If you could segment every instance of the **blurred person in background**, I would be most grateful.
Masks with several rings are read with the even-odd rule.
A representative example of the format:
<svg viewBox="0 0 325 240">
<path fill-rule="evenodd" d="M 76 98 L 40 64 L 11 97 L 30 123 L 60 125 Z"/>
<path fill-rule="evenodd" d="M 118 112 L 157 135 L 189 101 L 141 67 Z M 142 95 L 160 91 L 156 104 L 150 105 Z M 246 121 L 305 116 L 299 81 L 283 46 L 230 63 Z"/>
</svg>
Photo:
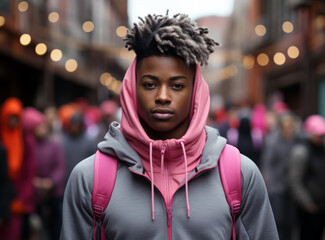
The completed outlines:
<svg viewBox="0 0 325 240">
<path fill-rule="evenodd" d="M 103 117 L 100 108 L 96 106 L 87 106 L 84 112 L 85 125 L 86 129 L 86 133 L 89 137 L 89 138 L 95 142 L 97 140 L 98 136 L 100 133 L 99 125 Z"/>
<path fill-rule="evenodd" d="M 70 117 L 69 115 L 65 121 L 65 127 L 63 137 L 63 143 L 66 161 L 66 181 L 69 176 L 73 168 L 83 159 L 88 157 L 94 153 L 97 149 L 96 142 L 89 137 L 86 133 L 86 129 L 85 126 L 83 113 L 79 111 L 72 111 Z"/>
<path fill-rule="evenodd" d="M 32 234 L 33 229 L 31 227 L 31 216 L 35 211 L 35 200 L 36 200 L 35 196 L 36 191 L 35 190 L 34 183 L 36 175 L 36 151 L 37 145 L 35 137 L 34 132 L 38 125 L 45 121 L 44 116 L 35 109 L 31 107 L 27 107 L 23 109 L 21 120 L 21 123 L 23 128 L 26 145 L 25 151 L 24 153 L 28 160 L 28 165 L 23 166 L 23 170 L 28 169 L 27 173 L 24 178 L 26 190 L 29 190 L 32 195 L 30 204 L 32 208 L 30 211 L 24 214 L 23 223 L 23 227 L 22 240 L 29 240 Z"/>
<path fill-rule="evenodd" d="M 263 137 L 262 132 L 252 128 L 251 125 L 251 109 L 247 108 L 243 108 L 238 110 L 238 114 L 239 122 L 238 128 L 234 127 L 230 127 L 227 132 L 227 137 L 228 143 L 238 148 L 240 152 L 252 159 L 257 166 L 260 167 L 260 156 L 263 143 Z"/>
<path fill-rule="evenodd" d="M 57 108 L 53 106 L 49 106 L 44 109 L 44 115 L 47 122 L 49 132 L 48 133 L 48 137 L 52 138 L 55 141 L 62 145 L 63 138 L 62 135 L 62 124 L 60 118 L 59 119 Z"/>
<path fill-rule="evenodd" d="M 50 239 L 57 240 L 59 237 L 61 227 L 62 209 L 62 205 L 65 181 L 65 161 L 63 147 L 60 145 L 49 136 L 49 126 L 43 114 L 35 109 L 29 108 L 28 110 L 30 115 L 35 119 L 39 119 L 37 123 L 34 127 L 33 133 L 36 140 L 36 172 L 34 180 L 34 185 L 36 189 L 36 209 L 44 225 L 43 232 L 42 231 L 43 236 L 47 236 L 46 239 Z"/>
<path fill-rule="evenodd" d="M 33 180 L 35 172 L 34 143 L 32 136 L 25 127 L 26 120 L 23 111 L 23 105 L 19 99 L 13 98 L 8 98 L 3 104 L 1 110 L 1 140 L 7 152 L 9 174 L 10 178 L 13 183 L 16 194 L 16 196 L 11 203 L 9 220 L 0 228 L 0 238 L 9 240 L 24 239 L 29 235 L 29 225 L 28 221 L 30 212 L 31 214 L 34 210 L 34 195 Z"/>
<path fill-rule="evenodd" d="M 269 195 L 270 201 L 272 207 L 278 230 L 280 239 L 283 240 L 290 240 L 292 237 L 293 230 L 295 226 L 295 208 L 289 192 L 288 180 L 289 166 L 289 156 L 291 150 L 298 138 L 295 126 L 295 118 L 291 113 L 287 112 L 280 115 L 279 118 L 278 129 L 274 131 L 266 138 L 262 153 L 261 162 L 261 170 L 265 180 Z"/>
<path fill-rule="evenodd" d="M 2 226 L 7 221 L 10 213 L 10 203 L 13 199 L 15 194 L 14 191 L 9 175 L 7 163 L 7 156 L 5 148 L 0 144 L 0 230 Z"/>
<path fill-rule="evenodd" d="M 103 141 L 105 136 L 109 129 L 109 126 L 113 121 L 117 121 L 118 120 L 116 116 L 117 110 L 118 110 L 118 106 L 116 102 L 112 100 L 107 100 L 103 102 L 102 102 L 100 106 L 100 108 L 102 115 L 102 120 L 98 123 L 99 130 L 97 138 L 97 142 Z"/>
<path fill-rule="evenodd" d="M 323 117 L 319 115 L 312 115 L 307 118 L 304 124 L 304 130 L 306 134 L 306 138 L 301 142 L 294 146 L 291 152 L 290 160 L 289 181 L 292 194 L 294 199 L 297 203 L 299 211 L 300 229 L 300 240 L 321 240 L 325 229 L 325 179 L 325 149 L 324 145 L 325 127 L 325 121 Z"/>
</svg>

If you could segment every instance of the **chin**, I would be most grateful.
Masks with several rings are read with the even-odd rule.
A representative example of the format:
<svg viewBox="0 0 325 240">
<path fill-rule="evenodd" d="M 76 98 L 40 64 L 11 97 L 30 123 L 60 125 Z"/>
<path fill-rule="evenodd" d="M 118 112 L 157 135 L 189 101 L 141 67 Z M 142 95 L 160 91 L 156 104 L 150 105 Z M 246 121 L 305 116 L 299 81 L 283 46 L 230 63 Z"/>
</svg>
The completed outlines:
<svg viewBox="0 0 325 240">
<path fill-rule="evenodd" d="M 153 125 L 149 125 L 150 128 L 157 132 L 168 132 L 173 130 L 173 128 L 174 130 L 176 126 L 173 126 L 172 124 L 172 126 L 168 124 L 168 126 L 165 124 L 155 124 Z"/>
</svg>

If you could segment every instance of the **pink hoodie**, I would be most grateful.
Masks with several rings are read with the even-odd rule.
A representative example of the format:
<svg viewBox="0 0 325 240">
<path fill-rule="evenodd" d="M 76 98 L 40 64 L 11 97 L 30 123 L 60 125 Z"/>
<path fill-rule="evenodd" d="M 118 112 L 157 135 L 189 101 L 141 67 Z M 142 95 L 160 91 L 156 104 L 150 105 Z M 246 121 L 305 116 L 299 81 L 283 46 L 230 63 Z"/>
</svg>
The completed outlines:
<svg viewBox="0 0 325 240">
<path fill-rule="evenodd" d="M 193 171 L 200 161 L 206 138 L 205 126 L 209 110 L 210 102 L 209 89 L 200 72 L 199 66 L 197 65 L 191 105 L 190 120 L 189 128 L 183 137 L 179 139 L 157 140 L 153 140 L 148 137 L 141 124 L 138 115 L 136 89 L 136 58 L 125 74 L 120 97 L 123 111 L 121 122 L 121 131 L 131 146 L 139 155 L 142 161 L 145 171 L 144 175 L 150 179 L 152 184 L 152 211 L 154 220 L 154 212 L 153 189 L 154 185 L 160 190 L 165 200 L 166 207 L 171 209 L 173 196 L 180 186 L 181 182 L 185 179 L 186 195 L 188 210 L 188 216 L 190 216 L 188 196 L 187 174 Z"/>
</svg>

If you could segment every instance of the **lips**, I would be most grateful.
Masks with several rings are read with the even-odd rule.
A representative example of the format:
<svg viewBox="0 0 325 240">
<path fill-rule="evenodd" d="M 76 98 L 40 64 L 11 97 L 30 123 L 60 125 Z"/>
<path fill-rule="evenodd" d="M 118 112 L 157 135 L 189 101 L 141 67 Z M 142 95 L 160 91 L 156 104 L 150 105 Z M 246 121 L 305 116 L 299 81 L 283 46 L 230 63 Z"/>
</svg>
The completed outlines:
<svg viewBox="0 0 325 240">
<path fill-rule="evenodd" d="M 155 119 L 162 120 L 167 120 L 171 119 L 174 115 L 174 112 L 172 110 L 164 108 L 158 108 L 153 110 L 152 111 L 152 115 Z"/>
</svg>

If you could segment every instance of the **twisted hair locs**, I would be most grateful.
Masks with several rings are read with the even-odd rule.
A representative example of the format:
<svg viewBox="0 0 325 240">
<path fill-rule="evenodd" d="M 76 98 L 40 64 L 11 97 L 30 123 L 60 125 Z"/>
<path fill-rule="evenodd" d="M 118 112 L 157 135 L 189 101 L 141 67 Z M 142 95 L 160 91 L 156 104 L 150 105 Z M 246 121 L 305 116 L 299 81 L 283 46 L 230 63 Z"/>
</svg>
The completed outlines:
<svg viewBox="0 0 325 240">
<path fill-rule="evenodd" d="M 183 59 L 188 66 L 192 66 L 198 64 L 202 65 L 205 64 L 207 65 L 209 56 L 214 50 L 214 46 L 220 45 L 216 42 L 207 36 L 208 32 L 208 28 L 198 27 L 186 14 L 177 14 L 172 17 L 159 15 L 152 15 L 148 14 L 144 19 L 139 17 L 140 21 L 138 24 L 134 23 L 133 28 L 129 30 L 126 36 L 123 40 L 126 42 L 125 46 L 128 50 L 132 50 L 136 53 L 138 60 L 151 56 L 161 56 L 165 55 L 170 56 L 175 56 Z"/>
</svg>

